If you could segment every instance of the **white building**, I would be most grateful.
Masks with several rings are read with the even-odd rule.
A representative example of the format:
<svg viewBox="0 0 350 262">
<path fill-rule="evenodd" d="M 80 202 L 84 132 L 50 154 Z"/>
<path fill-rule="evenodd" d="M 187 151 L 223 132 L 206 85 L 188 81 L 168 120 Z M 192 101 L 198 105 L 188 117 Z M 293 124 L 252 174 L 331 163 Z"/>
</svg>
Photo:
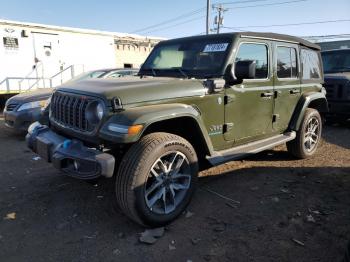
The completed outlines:
<svg viewBox="0 0 350 262">
<path fill-rule="evenodd" d="M 129 34 L 74 28 L 52 26 L 40 24 L 16 22 L 17 21 L 0 20 L 0 39 L 2 39 L 2 43 L 0 43 L 0 94 L 16 93 L 31 89 L 52 87 L 56 86 L 85 71 L 104 68 L 127 67 L 139 67 L 147 56 L 156 43 L 162 40 L 161 38 L 150 38 Z"/>
</svg>

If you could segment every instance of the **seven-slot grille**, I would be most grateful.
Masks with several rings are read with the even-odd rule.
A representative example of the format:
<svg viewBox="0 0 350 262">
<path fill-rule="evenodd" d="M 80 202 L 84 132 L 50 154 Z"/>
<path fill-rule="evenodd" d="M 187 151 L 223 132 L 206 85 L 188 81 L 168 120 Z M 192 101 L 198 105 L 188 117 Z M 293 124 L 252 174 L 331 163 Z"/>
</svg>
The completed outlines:
<svg viewBox="0 0 350 262">
<path fill-rule="evenodd" d="M 342 99 L 343 95 L 343 85 L 341 84 L 325 84 L 326 92 L 327 90 L 327 95 L 326 95 L 328 99 Z"/>
<path fill-rule="evenodd" d="M 14 111 L 15 109 L 18 105 L 19 104 L 12 103 L 10 105 L 9 103 L 6 107 L 6 111 Z"/>
<path fill-rule="evenodd" d="M 332 100 L 348 100 L 346 91 L 347 80 L 345 79 L 339 79 L 325 78 L 325 86 L 327 93 L 327 99 Z"/>
<path fill-rule="evenodd" d="M 55 122 L 70 128 L 85 132 L 90 132 L 94 130 L 94 126 L 90 124 L 86 118 L 86 114 L 85 112 L 87 107 L 89 103 L 94 100 L 83 96 L 66 94 L 58 92 L 55 92 L 51 100 L 51 117 Z"/>
</svg>

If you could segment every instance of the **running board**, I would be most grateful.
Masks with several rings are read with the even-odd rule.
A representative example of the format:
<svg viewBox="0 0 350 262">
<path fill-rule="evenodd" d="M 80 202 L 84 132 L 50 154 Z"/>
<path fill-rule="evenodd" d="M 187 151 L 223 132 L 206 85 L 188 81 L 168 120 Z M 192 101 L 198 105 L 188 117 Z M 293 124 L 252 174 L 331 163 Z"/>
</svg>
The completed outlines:
<svg viewBox="0 0 350 262">
<path fill-rule="evenodd" d="M 219 151 L 215 151 L 211 156 L 207 156 L 207 160 L 214 166 L 226 162 L 242 158 L 248 155 L 255 154 L 268 149 L 274 148 L 274 147 L 285 143 L 292 140 L 296 137 L 296 131 L 292 131 L 287 133 L 278 135 L 265 139 L 253 142 L 243 145 L 225 150 Z"/>
</svg>

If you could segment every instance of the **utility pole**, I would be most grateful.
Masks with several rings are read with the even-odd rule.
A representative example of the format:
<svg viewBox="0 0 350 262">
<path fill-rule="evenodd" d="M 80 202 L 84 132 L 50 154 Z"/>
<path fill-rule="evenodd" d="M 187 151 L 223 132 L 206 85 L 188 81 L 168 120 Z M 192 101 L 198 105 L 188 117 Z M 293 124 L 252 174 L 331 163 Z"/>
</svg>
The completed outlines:
<svg viewBox="0 0 350 262">
<path fill-rule="evenodd" d="M 210 18 L 210 0 L 207 0 L 207 6 L 206 21 L 206 32 L 207 36 L 209 34 Z"/>
<path fill-rule="evenodd" d="M 217 10 L 218 14 L 219 15 L 215 17 L 215 21 L 214 22 L 217 26 L 216 30 L 218 35 L 220 32 L 220 26 L 222 26 L 224 21 L 224 17 L 223 16 L 224 12 L 228 10 L 229 9 L 225 9 L 222 4 L 220 4 L 216 6 L 212 6 Z"/>
</svg>

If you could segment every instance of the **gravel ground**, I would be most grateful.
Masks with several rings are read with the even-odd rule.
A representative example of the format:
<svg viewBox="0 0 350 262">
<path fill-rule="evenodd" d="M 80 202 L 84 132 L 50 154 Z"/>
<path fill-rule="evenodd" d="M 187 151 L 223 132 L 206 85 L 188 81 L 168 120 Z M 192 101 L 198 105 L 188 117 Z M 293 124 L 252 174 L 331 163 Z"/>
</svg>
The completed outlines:
<svg viewBox="0 0 350 262">
<path fill-rule="evenodd" d="M 3 127 L 3 120 L 0 115 L 0 261 L 204 261 L 340 261 L 350 234 L 350 126 L 334 126 L 325 128 L 323 144 L 314 158 L 306 160 L 295 160 L 288 155 L 284 146 L 249 158 L 243 161 L 231 162 L 201 173 L 200 186 L 188 208 L 188 212 L 167 227 L 164 235 L 154 245 L 147 245 L 139 242 L 139 234 L 145 230 L 128 219 L 115 207 L 114 194 L 114 180 L 101 179 L 96 185 L 66 177 L 43 161 L 37 159 L 26 147 L 23 137 L 13 135 Z"/>
</svg>

